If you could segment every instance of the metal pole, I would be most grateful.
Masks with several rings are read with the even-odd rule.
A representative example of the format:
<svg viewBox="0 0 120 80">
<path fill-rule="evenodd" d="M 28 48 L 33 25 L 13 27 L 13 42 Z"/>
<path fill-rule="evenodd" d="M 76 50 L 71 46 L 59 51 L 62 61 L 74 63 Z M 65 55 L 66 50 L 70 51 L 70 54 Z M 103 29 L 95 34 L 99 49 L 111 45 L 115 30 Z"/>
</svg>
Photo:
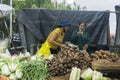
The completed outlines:
<svg viewBox="0 0 120 80">
<path fill-rule="evenodd" d="M 110 11 L 110 13 L 120 13 L 120 11 Z"/>
<path fill-rule="evenodd" d="M 112 11 L 108 10 L 105 12 L 114 13 L 120 13 L 120 11 Z"/>
<path fill-rule="evenodd" d="M 12 11 L 10 14 L 10 36 L 12 39 Z M 10 5 L 12 8 L 12 0 L 10 0 Z"/>
</svg>

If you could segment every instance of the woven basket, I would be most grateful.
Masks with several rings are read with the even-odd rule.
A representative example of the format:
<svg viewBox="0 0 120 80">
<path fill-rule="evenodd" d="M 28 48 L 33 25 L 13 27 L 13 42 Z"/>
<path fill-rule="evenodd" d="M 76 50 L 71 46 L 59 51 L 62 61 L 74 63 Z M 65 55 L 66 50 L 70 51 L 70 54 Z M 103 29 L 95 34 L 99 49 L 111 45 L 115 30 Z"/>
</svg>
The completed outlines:
<svg viewBox="0 0 120 80">
<path fill-rule="evenodd" d="M 94 61 L 92 63 L 92 68 L 96 70 L 100 70 L 113 71 L 119 70 L 120 72 L 120 62 L 111 62 L 107 60 L 101 59 L 100 60 Z"/>
</svg>

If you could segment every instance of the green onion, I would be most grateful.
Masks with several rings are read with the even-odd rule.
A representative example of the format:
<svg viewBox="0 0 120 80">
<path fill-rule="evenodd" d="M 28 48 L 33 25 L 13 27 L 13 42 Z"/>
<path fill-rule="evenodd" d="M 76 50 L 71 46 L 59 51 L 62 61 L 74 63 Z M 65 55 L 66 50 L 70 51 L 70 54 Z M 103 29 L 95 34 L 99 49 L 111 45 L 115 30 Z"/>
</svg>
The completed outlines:
<svg viewBox="0 0 120 80">
<path fill-rule="evenodd" d="M 47 64 L 46 64 L 42 61 L 33 60 L 33 61 L 25 63 L 22 63 L 23 75 L 21 80 L 44 80 L 49 76 Z"/>
</svg>

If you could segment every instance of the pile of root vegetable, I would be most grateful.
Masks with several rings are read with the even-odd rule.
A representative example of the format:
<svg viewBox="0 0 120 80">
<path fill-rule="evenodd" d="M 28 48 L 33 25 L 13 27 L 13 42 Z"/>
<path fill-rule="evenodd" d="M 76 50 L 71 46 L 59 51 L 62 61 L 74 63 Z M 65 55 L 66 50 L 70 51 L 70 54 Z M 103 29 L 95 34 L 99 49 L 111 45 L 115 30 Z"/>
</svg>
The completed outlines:
<svg viewBox="0 0 120 80">
<path fill-rule="evenodd" d="M 111 62 L 115 62 L 119 60 L 119 58 L 118 54 L 112 53 L 110 51 L 104 50 L 98 50 L 100 51 L 95 51 L 95 53 L 90 54 L 90 58 L 91 56 L 92 60 L 96 60 L 103 59 L 107 60 Z"/>
<path fill-rule="evenodd" d="M 104 50 L 96 51 L 94 52 L 96 53 L 91 53 L 89 56 L 88 52 L 84 51 L 80 51 L 78 47 L 79 46 L 76 46 L 72 44 L 68 43 L 66 47 L 63 49 L 57 54 L 56 54 L 52 60 L 48 61 L 48 70 L 52 76 L 61 76 L 71 72 L 72 67 L 76 67 L 81 69 L 82 70 L 87 68 L 92 66 L 91 65 L 92 61 L 102 59 L 109 60 L 111 62 L 115 62 L 119 60 L 119 56 L 117 54 L 113 53 L 112 53 L 109 51 Z"/>
<path fill-rule="evenodd" d="M 67 46 L 63 49 L 56 55 L 54 57 L 51 61 L 48 62 L 48 68 L 50 69 L 48 69 L 51 75 L 54 76 L 61 76 L 71 72 L 72 67 L 77 67 L 81 69 L 85 69 L 89 67 L 91 63 L 91 59 L 92 60 L 89 55 L 86 51 L 80 51 L 78 47 L 73 45 L 71 46 L 72 45 L 68 46 Z"/>
</svg>

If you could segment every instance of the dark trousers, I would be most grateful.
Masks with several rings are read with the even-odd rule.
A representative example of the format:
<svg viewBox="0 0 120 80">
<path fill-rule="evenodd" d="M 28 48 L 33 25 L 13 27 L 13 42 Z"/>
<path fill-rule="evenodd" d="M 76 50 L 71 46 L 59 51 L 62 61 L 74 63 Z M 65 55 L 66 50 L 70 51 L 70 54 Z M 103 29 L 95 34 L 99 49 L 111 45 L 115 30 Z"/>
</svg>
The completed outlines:
<svg viewBox="0 0 120 80">
<path fill-rule="evenodd" d="M 57 50 L 50 48 L 51 54 L 56 54 L 60 51 L 59 47 Z"/>
</svg>

